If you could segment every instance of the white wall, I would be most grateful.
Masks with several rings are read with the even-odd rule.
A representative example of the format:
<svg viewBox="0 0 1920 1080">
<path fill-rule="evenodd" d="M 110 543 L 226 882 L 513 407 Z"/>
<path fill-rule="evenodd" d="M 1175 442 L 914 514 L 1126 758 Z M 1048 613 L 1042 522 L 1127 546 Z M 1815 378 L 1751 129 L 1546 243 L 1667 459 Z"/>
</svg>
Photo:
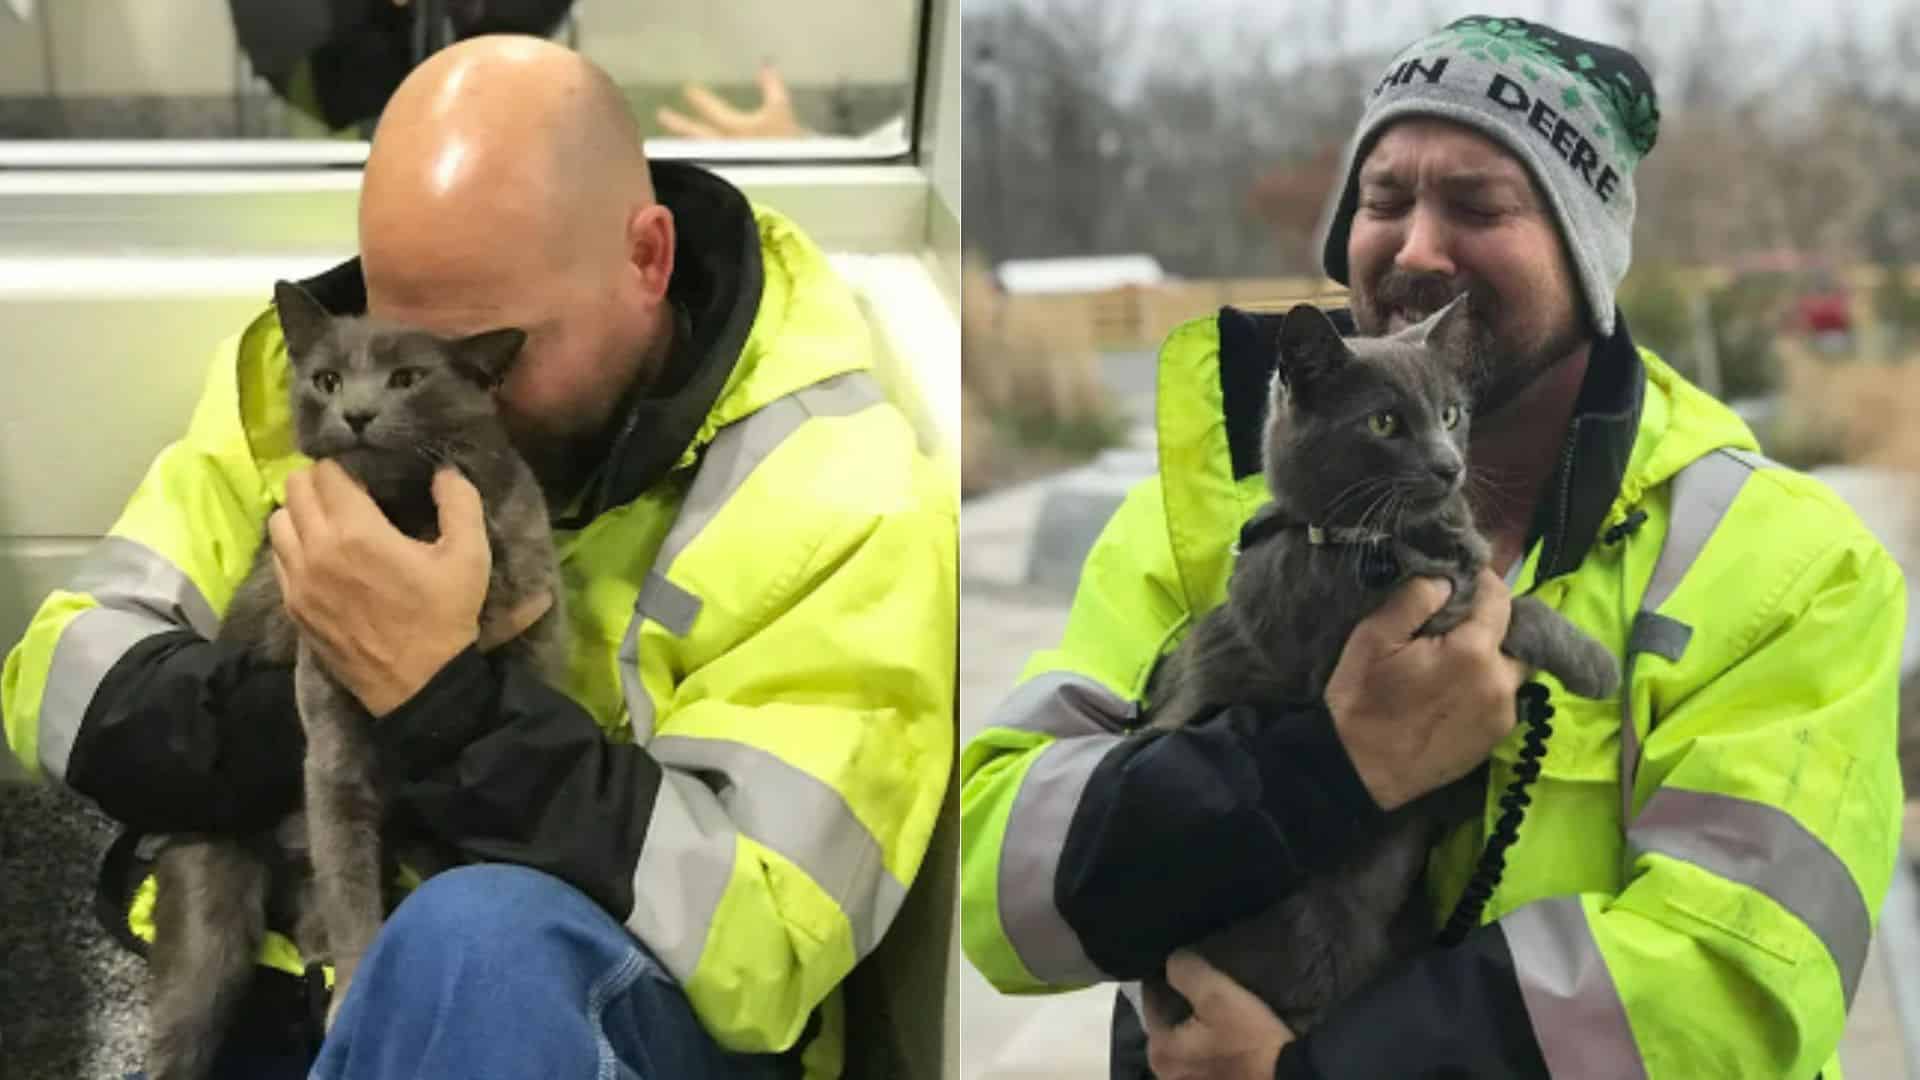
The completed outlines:
<svg viewBox="0 0 1920 1080">
<path fill-rule="evenodd" d="M 51 19 L 55 81 L 59 94 L 78 96 L 149 94 L 170 95 L 207 95 L 232 92 L 236 39 L 225 0 L 43 0 L 35 5 L 34 26 L 12 25 L 4 36 L 32 39 L 37 55 L 42 37 L 38 20 Z M 44 70 L 35 56 L 35 91 L 44 87 Z"/>
<path fill-rule="evenodd" d="M 575 8 L 580 30 L 579 46 L 623 83 L 644 84 L 690 80 L 750 83 L 763 59 L 774 62 L 790 85 L 829 85 L 841 81 L 865 83 L 911 82 L 918 3 L 914 0 L 736 0 L 665 5 L 624 0 L 579 0 Z"/>
<path fill-rule="evenodd" d="M 624 82 L 750 82 L 763 58 L 775 61 L 790 84 L 909 82 L 913 69 L 917 0 L 746 0 L 668 5 L 622 0 L 579 0 L 574 9 L 581 31 L 580 47 Z M 0 9 L 0 95 L 39 94 L 46 86 L 41 21 L 50 19 L 56 84 L 61 95 L 199 95 L 228 93 L 233 89 L 235 39 L 226 0 L 39 0 L 31 23 L 21 23 Z"/>
<path fill-rule="evenodd" d="M 936 20 L 930 43 L 928 130 L 926 141 L 933 188 L 956 220 L 961 212 L 962 143 L 961 84 L 962 45 L 960 0 L 936 0 L 932 17 Z"/>
<path fill-rule="evenodd" d="M 0 6 L 0 95 L 31 95 L 45 93 L 42 28 L 36 23 L 22 23 L 16 20 L 7 8 Z"/>
</svg>

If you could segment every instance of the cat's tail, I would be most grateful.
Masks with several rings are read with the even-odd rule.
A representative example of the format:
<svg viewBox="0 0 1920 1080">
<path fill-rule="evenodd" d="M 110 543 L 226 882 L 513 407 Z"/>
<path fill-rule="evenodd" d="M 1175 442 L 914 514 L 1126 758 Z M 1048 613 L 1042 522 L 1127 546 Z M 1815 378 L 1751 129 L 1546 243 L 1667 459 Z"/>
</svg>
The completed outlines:
<svg viewBox="0 0 1920 1080">
<path fill-rule="evenodd" d="M 1503 647 L 1504 653 L 1555 676 L 1569 692 L 1581 697 L 1598 699 L 1613 695 L 1620 682 L 1619 660 L 1611 651 L 1537 598 L 1524 596 L 1513 598 L 1511 619 Z"/>
<path fill-rule="evenodd" d="M 269 867 L 259 856 L 232 842 L 202 838 L 170 841 L 156 860 L 155 936 L 149 956 L 152 980 L 147 1069 L 150 1080 L 199 1080 L 209 1074 L 236 1006 L 249 985 L 259 944 L 264 934 Z"/>
</svg>

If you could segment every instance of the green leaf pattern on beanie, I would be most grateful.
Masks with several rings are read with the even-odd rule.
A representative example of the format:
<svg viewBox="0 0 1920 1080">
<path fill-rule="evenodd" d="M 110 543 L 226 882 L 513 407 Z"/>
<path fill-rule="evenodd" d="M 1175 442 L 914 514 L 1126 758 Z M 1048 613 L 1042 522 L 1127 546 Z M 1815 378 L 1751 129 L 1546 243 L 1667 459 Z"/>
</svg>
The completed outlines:
<svg viewBox="0 0 1920 1080">
<path fill-rule="evenodd" d="M 1548 36 L 1530 34 L 1525 24 L 1509 20 L 1493 19 L 1477 20 L 1468 17 L 1451 25 L 1451 44 L 1483 62 L 1505 64 L 1516 55 L 1530 57 L 1555 66 L 1564 66 L 1550 48 L 1558 42 Z"/>
<path fill-rule="evenodd" d="M 1457 20 L 1420 44 L 1419 48 L 1446 47 L 1457 49 L 1483 63 L 1516 68 L 1529 82 L 1537 83 L 1542 75 L 1537 66 L 1549 65 L 1569 72 L 1585 82 L 1593 93 L 1583 96 L 1570 87 L 1562 98 L 1567 110 L 1578 110 L 1590 103 L 1601 114 L 1595 137 L 1610 139 L 1630 170 L 1650 151 L 1657 138 L 1659 114 L 1651 86 L 1640 87 L 1629 74 L 1595 57 L 1591 51 L 1568 43 L 1553 34 L 1520 19 L 1470 16 Z"/>
<path fill-rule="evenodd" d="M 1659 115 L 1652 93 L 1635 88 L 1625 73 L 1615 72 L 1613 79 L 1602 81 L 1601 85 L 1625 131 L 1627 145 L 1620 148 L 1636 159 L 1650 150 L 1657 135 Z M 1616 134 L 1616 146 L 1622 140 Z"/>
</svg>

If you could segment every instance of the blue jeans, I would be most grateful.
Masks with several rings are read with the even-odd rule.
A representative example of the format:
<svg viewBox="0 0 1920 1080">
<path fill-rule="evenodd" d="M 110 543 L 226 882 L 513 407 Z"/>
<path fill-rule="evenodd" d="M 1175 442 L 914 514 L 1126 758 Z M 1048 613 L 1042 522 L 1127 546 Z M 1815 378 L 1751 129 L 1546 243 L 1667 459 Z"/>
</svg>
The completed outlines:
<svg viewBox="0 0 1920 1080">
<path fill-rule="evenodd" d="M 311 1073 L 313 1080 L 434 1077 L 511 1078 L 586 1077 L 627 1080 L 717 1077 L 772 1078 L 791 1074 L 780 1058 L 731 1054 L 720 1049 L 700 1025 L 678 985 L 620 924 L 581 892 L 538 871 L 504 865 L 460 867 L 432 878 L 400 904 L 365 957 Z"/>
<path fill-rule="evenodd" d="M 701 1027 L 678 985 L 623 927 L 582 893 L 551 876 L 514 865 L 460 867 L 429 879 L 398 906 L 365 957 L 310 1075 L 301 1061 L 253 1061 L 240 1073 L 223 1066 L 220 1078 L 350 1080 L 429 1077 L 492 1078 L 591 1077 L 624 1080 L 696 1080 L 708 1077 L 776 1078 L 798 1073 L 786 1058 L 725 1053 Z"/>
</svg>

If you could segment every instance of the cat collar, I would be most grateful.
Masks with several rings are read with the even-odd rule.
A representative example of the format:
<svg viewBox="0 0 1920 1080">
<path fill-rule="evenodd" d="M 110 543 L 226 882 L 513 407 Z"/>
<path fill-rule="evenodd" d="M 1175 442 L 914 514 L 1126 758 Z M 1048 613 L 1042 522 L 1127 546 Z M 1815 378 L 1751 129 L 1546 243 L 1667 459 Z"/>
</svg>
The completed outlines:
<svg viewBox="0 0 1920 1080">
<path fill-rule="evenodd" d="M 1362 584 L 1369 588 L 1380 588 L 1395 583 L 1400 577 L 1399 564 L 1393 553 L 1390 534 L 1357 527 L 1321 526 L 1288 518 L 1278 514 L 1253 517 L 1242 528 L 1235 554 L 1244 552 L 1285 530 L 1302 529 L 1306 531 L 1309 544 L 1319 547 L 1349 546 L 1361 549 L 1356 565 Z"/>
</svg>

